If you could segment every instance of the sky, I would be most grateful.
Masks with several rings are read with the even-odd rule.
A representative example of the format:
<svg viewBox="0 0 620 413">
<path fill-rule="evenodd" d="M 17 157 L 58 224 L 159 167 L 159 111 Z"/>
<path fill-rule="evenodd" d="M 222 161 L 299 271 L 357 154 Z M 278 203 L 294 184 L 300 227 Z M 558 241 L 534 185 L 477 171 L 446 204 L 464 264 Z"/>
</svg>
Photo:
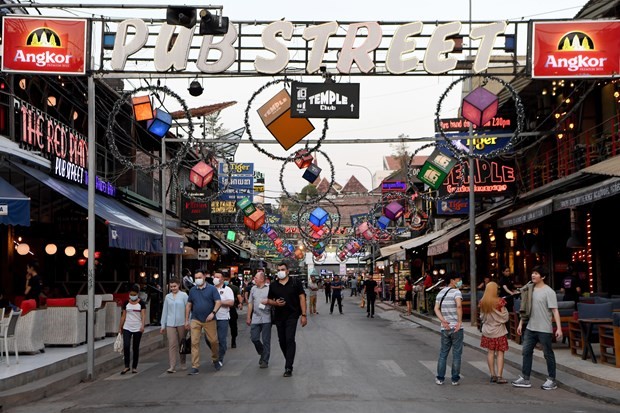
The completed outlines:
<svg viewBox="0 0 620 413">
<path fill-rule="evenodd" d="M 321 149 L 328 155 L 334 164 L 336 181 L 342 185 L 354 174 L 366 187 L 370 188 L 370 175 L 366 169 L 345 165 L 349 163 L 363 165 L 373 172 L 382 169 L 382 157 L 394 153 L 397 147 L 382 141 L 396 138 L 402 134 L 412 137 L 432 136 L 434 128 L 435 109 L 440 95 L 458 77 L 442 76 L 400 76 L 366 76 L 340 77 L 339 81 L 360 83 L 360 119 L 331 119 L 326 140 Z M 398 22 L 433 21 L 468 21 L 470 11 L 470 2 L 465 0 L 410 1 L 316 0 L 303 2 L 286 0 L 234 0 L 215 4 L 224 5 L 223 14 L 233 20 L 277 21 L 283 18 L 289 21 L 375 21 Z M 189 80 L 168 80 L 163 83 L 175 89 L 187 102 L 190 108 L 232 100 L 239 103 L 222 111 L 221 118 L 224 127 L 232 131 L 242 127 L 247 102 L 255 91 L 273 78 L 267 77 L 248 78 L 206 78 L 202 80 L 205 91 L 198 99 L 183 93 L 188 86 Z M 471 17 L 473 21 L 553 19 L 571 18 L 582 8 L 587 0 L 523 0 L 519 1 L 491 0 L 471 0 Z M 236 155 L 236 162 L 253 162 L 256 169 L 266 175 L 266 195 L 277 197 L 281 191 L 279 176 L 282 163 L 271 159 L 260 153 L 251 144 L 241 144 Z M 283 180 L 289 192 L 299 192 L 307 183 L 295 166 L 288 164 Z M 125 17 L 131 17 L 126 9 L 85 10 L 74 13 L 79 17 L 87 17 L 91 14 Z M 250 122 L 254 138 L 267 139 L 272 137 L 257 117 L 251 117 Z M 329 138 L 371 138 L 378 142 L 370 144 L 328 144 Z M 456 106 L 452 103 L 444 105 L 443 117 L 456 116 Z M 308 137 L 317 139 L 320 135 L 323 120 L 313 119 L 316 130 Z M 127 0 L 122 1 L 109 0 L 96 3 L 107 4 L 144 4 L 140 1 Z M 39 4 L 51 3 L 72 4 L 84 1 L 58 1 L 38 0 Z M 307 76 L 293 80 L 313 82 L 323 81 L 318 77 Z M 285 154 L 275 145 L 266 145 L 265 149 L 280 155 Z M 181 1 L 174 5 L 195 5 L 200 8 L 201 2 Z M 170 1 L 150 0 L 149 4 L 166 6 Z M 319 158 L 319 166 L 328 172 L 329 164 Z M 417 151 L 418 144 L 408 144 L 409 152 Z M 44 16 L 53 11 L 42 9 Z M 132 84 L 137 87 L 140 81 L 133 80 Z M 139 13 L 145 17 L 149 10 Z"/>
</svg>

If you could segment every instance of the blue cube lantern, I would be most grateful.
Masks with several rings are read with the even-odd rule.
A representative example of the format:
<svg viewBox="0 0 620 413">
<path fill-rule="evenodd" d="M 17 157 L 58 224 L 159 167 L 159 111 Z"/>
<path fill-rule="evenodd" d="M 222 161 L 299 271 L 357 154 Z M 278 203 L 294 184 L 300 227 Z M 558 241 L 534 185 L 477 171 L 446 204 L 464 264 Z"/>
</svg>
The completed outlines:
<svg viewBox="0 0 620 413">
<path fill-rule="evenodd" d="M 164 137 L 170 128 L 172 124 L 172 116 L 168 113 L 160 109 L 155 109 L 153 112 L 153 118 L 147 122 L 147 130 L 154 135 L 158 137 Z"/>
<path fill-rule="evenodd" d="M 309 219 L 310 223 L 311 223 L 317 227 L 322 227 L 326 222 L 329 216 L 327 212 L 323 209 L 319 207 L 318 207 L 312 211 L 309 216 Z"/>
<path fill-rule="evenodd" d="M 266 223 L 261 226 L 261 231 L 262 229 L 263 233 L 267 234 L 272 230 L 269 224 Z"/>
<path fill-rule="evenodd" d="M 385 230 L 389 225 L 391 221 L 391 220 L 384 215 L 382 215 L 377 221 L 377 225 L 381 230 Z"/>
<path fill-rule="evenodd" d="M 306 169 L 302 177 L 311 183 L 315 182 L 316 180 L 319 176 L 322 170 L 323 169 L 319 168 L 316 164 L 310 164 Z"/>
</svg>

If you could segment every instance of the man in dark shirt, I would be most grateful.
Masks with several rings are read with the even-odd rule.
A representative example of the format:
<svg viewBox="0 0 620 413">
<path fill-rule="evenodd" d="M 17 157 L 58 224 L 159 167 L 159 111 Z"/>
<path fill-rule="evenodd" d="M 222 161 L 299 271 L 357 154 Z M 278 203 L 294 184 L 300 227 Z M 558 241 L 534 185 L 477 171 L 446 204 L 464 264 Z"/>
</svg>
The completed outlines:
<svg viewBox="0 0 620 413">
<path fill-rule="evenodd" d="M 376 281 L 372 279 L 372 275 L 367 274 L 367 278 L 364 282 L 364 289 L 362 293 L 366 295 L 367 307 L 367 318 L 374 318 L 375 306 L 376 294 L 375 289 L 378 285 Z"/>
<path fill-rule="evenodd" d="M 330 310 L 330 314 L 333 314 L 334 305 L 337 301 L 340 314 L 343 314 L 342 307 L 342 289 L 344 288 L 344 284 L 340 279 L 339 275 L 334 275 L 334 279 L 331 283 L 332 295 Z"/>
<path fill-rule="evenodd" d="M 231 335 L 231 348 L 236 348 L 236 339 L 238 335 L 238 314 L 237 309 L 243 309 L 243 298 L 241 295 L 239 287 L 235 283 L 231 281 L 231 277 L 230 273 L 224 273 L 223 276 L 224 281 L 224 285 L 229 287 L 233 290 L 234 296 L 234 303 L 233 307 L 230 307 L 229 312 L 230 316 L 229 323 Z"/>
<path fill-rule="evenodd" d="M 292 377 L 292 372 L 296 349 L 295 337 L 298 319 L 301 315 L 301 326 L 304 327 L 307 323 L 306 302 L 306 298 L 304 290 L 300 282 L 296 282 L 289 277 L 289 271 L 286 263 L 280 263 L 278 267 L 277 280 L 271 283 L 269 289 L 268 298 L 262 303 L 274 307 L 273 323 L 276 325 L 280 347 L 285 358 L 285 368 L 284 377 Z"/>
<path fill-rule="evenodd" d="M 500 291 L 499 292 L 499 297 L 506 299 L 506 307 L 508 312 L 512 312 L 514 307 L 514 296 L 518 294 L 518 290 L 515 290 L 513 281 L 511 277 L 511 273 L 510 268 L 506 267 L 502 270 L 502 275 L 499 280 Z"/>
<path fill-rule="evenodd" d="M 330 281 L 327 277 L 323 279 L 323 283 L 324 291 L 326 299 L 326 303 L 328 303 L 330 302 L 331 292 L 331 285 Z"/>
<path fill-rule="evenodd" d="M 26 299 L 34 299 L 38 308 L 39 305 L 39 297 L 42 291 L 42 282 L 41 278 L 38 274 L 39 265 L 37 261 L 30 261 L 26 266 L 27 273 L 26 274 L 26 281 L 24 294 Z"/>
</svg>

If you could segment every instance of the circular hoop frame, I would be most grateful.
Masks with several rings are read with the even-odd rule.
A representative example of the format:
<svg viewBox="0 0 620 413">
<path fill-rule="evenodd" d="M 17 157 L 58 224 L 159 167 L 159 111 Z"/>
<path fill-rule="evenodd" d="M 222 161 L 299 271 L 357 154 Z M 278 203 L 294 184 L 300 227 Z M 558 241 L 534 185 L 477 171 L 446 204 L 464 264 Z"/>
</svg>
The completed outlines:
<svg viewBox="0 0 620 413">
<path fill-rule="evenodd" d="M 231 162 L 225 157 L 223 153 L 219 153 L 221 159 L 225 160 L 228 172 L 227 177 L 225 185 L 221 188 L 219 188 L 219 183 L 218 181 L 218 189 L 219 190 L 208 196 L 202 197 L 195 196 L 188 193 L 185 189 L 181 187 L 179 176 L 179 168 L 182 166 L 179 163 L 177 168 L 172 168 L 171 170 L 173 182 L 176 182 L 176 189 L 185 197 L 191 200 L 202 202 L 209 202 L 214 200 L 222 194 L 227 190 L 230 184 L 232 173 Z M 210 150 L 210 153 L 213 153 L 215 159 L 219 159 L 217 156 L 218 152 L 214 150 Z M 216 178 L 219 180 L 219 176 Z"/>
<path fill-rule="evenodd" d="M 338 216 L 338 220 L 335 224 L 332 219 L 332 215 L 328 213 L 328 219 L 325 225 L 329 231 L 322 237 L 318 239 L 313 238 L 306 232 L 305 227 L 301 221 L 304 215 L 309 213 L 310 209 L 313 207 L 320 207 L 317 203 L 317 205 L 304 204 L 300 209 L 297 214 L 297 225 L 299 229 L 302 240 L 309 243 L 314 242 L 322 242 L 326 243 L 330 241 L 333 236 L 335 231 L 340 227 L 341 218 L 340 217 L 340 211 L 337 205 L 332 201 L 326 199 L 327 203 L 331 204 L 332 207 L 334 207 Z M 306 211 L 305 208 L 309 208 Z"/>
<path fill-rule="evenodd" d="M 320 194 L 316 197 L 303 201 L 299 200 L 298 198 L 291 195 L 287 190 L 284 184 L 284 172 L 286 165 L 296 159 L 295 154 L 292 155 L 286 159 L 283 163 L 280 171 L 279 180 L 283 191 L 286 196 L 293 201 L 299 204 L 304 205 L 308 205 L 317 203 L 325 198 L 329 193 L 333 186 L 335 179 L 335 169 L 333 164 L 330 158 L 320 149 L 316 149 L 316 152 L 322 155 L 327 161 L 330 167 L 331 177 L 328 188 L 326 190 L 322 195 Z"/>
<path fill-rule="evenodd" d="M 376 212 L 381 208 L 382 208 L 390 202 L 404 200 L 412 209 L 412 213 L 417 213 L 418 209 L 413 199 L 407 194 L 400 192 L 386 192 L 381 195 L 381 199 L 372 206 L 367 215 L 368 221 L 376 230 L 378 234 L 384 234 L 388 235 L 392 238 L 396 235 L 407 230 L 407 228 L 403 227 L 398 232 L 396 228 L 389 230 L 382 230 L 377 224 Z"/>
</svg>

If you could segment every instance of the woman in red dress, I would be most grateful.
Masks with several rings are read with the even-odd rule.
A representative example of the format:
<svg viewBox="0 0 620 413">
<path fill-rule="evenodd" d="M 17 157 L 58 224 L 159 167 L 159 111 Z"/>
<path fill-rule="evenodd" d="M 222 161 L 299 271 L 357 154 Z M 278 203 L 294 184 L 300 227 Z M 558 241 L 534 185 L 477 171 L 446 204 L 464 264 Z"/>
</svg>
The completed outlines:
<svg viewBox="0 0 620 413">
<path fill-rule="evenodd" d="M 490 383 L 506 384 L 507 380 L 503 378 L 504 356 L 504 352 L 508 350 L 508 345 L 506 323 L 509 319 L 509 315 L 506 306 L 506 301 L 498 296 L 499 287 L 497 283 L 493 282 L 489 282 L 486 286 L 484 294 L 479 305 L 482 324 L 482 330 L 481 347 L 488 349 L 487 358 L 487 362 L 491 376 Z"/>
</svg>

